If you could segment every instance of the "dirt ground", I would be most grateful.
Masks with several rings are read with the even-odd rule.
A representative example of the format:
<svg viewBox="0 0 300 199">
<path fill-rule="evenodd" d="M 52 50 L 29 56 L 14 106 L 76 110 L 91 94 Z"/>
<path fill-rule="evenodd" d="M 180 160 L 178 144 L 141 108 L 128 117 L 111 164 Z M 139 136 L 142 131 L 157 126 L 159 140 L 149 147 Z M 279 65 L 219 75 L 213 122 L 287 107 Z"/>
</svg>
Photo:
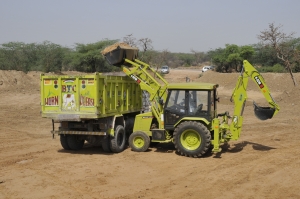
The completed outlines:
<svg viewBox="0 0 300 199">
<path fill-rule="evenodd" d="M 238 141 L 230 142 L 230 146 L 217 155 L 210 154 L 202 158 L 188 158 L 176 154 L 173 144 L 161 144 L 143 153 L 137 153 L 127 149 L 123 152 L 118 154 L 104 153 L 101 147 L 92 147 L 87 145 L 80 151 L 64 151 L 60 144 L 59 137 L 52 138 L 50 131 L 52 127 L 49 119 L 41 118 L 40 111 L 39 76 L 41 72 L 31 72 L 27 74 L 16 71 L 0 71 L 0 192 L 0 199 L 12 198 L 37 199 L 48 198 L 98 198 L 121 199 L 144 198 L 170 198 L 174 199 L 191 198 L 244 198 L 248 199 L 267 198 L 273 199 L 280 198 L 300 198 L 299 186 L 300 172 L 300 135 L 297 129 L 300 128 L 299 106 L 300 92 L 299 87 L 294 87 L 289 74 L 280 74 L 268 73 L 263 75 L 274 97 L 281 109 L 273 119 L 265 121 L 260 121 L 254 116 L 252 102 L 263 103 L 264 99 L 254 83 L 249 83 L 249 98 L 244 115 L 244 124 L 241 137 Z M 237 73 L 227 74 L 221 74 L 211 71 L 201 74 L 200 70 L 173 70 L 164 77 L 170 82 L 184 82 L 188 76 L 193 82 L 207 82 L 218 83 L 220 87 L 218 92 L 221 100 L 218 106 L 219 112 L 228 111 L 233 113 L 233 106 L 229 100 L 233 88 L 238 75 Z M 300 74 L 295 74 L 296 79 L 299 85 Z"/>
</svg>

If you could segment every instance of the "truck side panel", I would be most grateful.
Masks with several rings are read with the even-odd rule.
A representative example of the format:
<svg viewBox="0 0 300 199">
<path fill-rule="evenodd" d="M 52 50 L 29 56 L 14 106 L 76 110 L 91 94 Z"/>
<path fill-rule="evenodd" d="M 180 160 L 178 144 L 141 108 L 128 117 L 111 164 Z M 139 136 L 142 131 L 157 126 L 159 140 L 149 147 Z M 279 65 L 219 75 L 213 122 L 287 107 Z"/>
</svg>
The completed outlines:
<svg viewBox="0 0 300 199">
<path fill-rule="evenodd" d="M 73 120 L 78 121 L 82 119 L 95 118 L 101 118 L 121 114 L 142 111 L 142 104 L 141 97 L 142 93 L 140 87 L 132 80 L 128 77 L 124 76 L 107 76 L 96 73 L 92 75 L 74 76 L 47 76 L 41 75 L 41 101 L 42 117 L 45 117 L 63 121 Z"/>
</svg>

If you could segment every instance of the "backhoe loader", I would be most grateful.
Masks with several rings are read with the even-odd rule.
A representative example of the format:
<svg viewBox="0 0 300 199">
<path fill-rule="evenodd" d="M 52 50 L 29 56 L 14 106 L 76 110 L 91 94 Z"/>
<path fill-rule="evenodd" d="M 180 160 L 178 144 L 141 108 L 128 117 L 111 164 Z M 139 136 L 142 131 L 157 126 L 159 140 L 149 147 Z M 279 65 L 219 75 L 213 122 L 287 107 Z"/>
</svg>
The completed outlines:
<svg viewBox="0 0 300 199">
<path fill-rule="evenodd" d="M 221 145 L 232 140 L 236 140 L 240 137 L 243 121 L 243 113 L 247 98 L 247 87 L 249 78 L 255 82 L 269 104 L 269 107 L 260 107 L 254 102 L 254 112 L 258 119 L 263 120 L 270 119 L 279 112 L 279 107 L 273 98 L 261 74 L 246 60 L 243 61 L 243 67 L 232 94 L 231 100 L 234 104 L 233 116 L 228 111 L 221 113 L 217 113 L 217 106 L 219 99 L 217 95 L 218 84 L 204 83 L 168 83 L 154 68 L 138 59 L 138 49 L 117 45 L 105 48 L 102 52 L 108 62 L 112 65 L 121 67 L 124 73 L 134 80 L 141 88 L 145 92 L 149 93 L 150 111 L 135 115 L 133 131 L 129 136 L 128 142 L 132 150 L 138 152 L 144 152 L 149 148 L 150 142 L 157 143 L 166 143 L 173 142 L 178 153 L 188 157 L 201 157 L 210 150 L 214 153 L 221 152 Z"/>
</svg>

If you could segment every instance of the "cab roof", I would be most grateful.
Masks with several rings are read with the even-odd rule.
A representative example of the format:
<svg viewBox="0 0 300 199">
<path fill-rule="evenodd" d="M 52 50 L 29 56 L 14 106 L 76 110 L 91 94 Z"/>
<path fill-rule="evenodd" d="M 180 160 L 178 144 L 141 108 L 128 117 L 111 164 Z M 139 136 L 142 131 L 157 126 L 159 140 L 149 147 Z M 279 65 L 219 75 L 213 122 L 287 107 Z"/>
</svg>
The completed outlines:
<svg viewBox="0 0 300 199">
<path fill-rule="evenodd" d="M 188 89 L 195 90 L 213 90 L 217 88 L 218 86 L 218 84 L 206 83 L 202 83 L 200 82 L 196 83 L 192 82 L 194 83 L 172 83 L 168 84 L 168 89 L 182 89 L 186 90 Z"/>
</svg>

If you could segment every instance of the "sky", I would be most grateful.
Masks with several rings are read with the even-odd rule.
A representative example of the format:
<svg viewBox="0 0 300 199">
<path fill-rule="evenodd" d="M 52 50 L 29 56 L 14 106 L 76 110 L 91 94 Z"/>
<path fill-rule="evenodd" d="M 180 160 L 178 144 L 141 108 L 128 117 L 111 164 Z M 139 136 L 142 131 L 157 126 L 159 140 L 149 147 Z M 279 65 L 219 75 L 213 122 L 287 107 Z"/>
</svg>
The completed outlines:
<svg viewBox="0 0 300 199">
<path fill-rule="evenodd" d="M 295 32 L 294 37 L 300 37 L 300 0 L 151 0 L 35 0 L 0 0 L 0 44 L 11 42 L 38 43 L 46 41 L 72 48 L 78 43 L 84 44 L 93 43 L 106 39 L 123 41 L 124 37 L 131 34 L 135 39 L 147 38 L 152 40 L 153 50 L 162 51 L 189 53 L 193 50 L 199 52 L 205 52 L 219 48 L 224 48 L 226 44 L 235 44 L 239 46 L 259 43 L 257 36 L 260 32 L 268 29 L 269 24 L 274 22 L 275 26 L 282 25 L 281 30 L 287 34 Z"/>
</svg>

